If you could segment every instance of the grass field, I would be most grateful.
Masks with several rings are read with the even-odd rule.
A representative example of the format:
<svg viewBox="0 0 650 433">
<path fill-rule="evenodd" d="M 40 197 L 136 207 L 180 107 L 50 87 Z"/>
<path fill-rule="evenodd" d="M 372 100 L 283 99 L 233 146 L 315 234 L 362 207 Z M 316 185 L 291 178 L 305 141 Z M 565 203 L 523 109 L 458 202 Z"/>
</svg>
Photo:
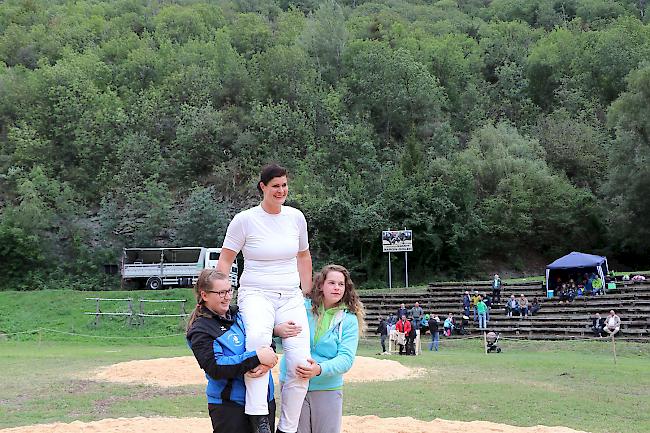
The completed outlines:
<svg viewBox="0 0 650 433">
<path fill-rule="evenodd" d="M 418 419 L 483 420 L 522 426 L 537 425 L 561 425 L 584 431 L 632 433 L 650 432 L 650 344 L 617 342 L 617 365 L 613 360 L 609 341 L 537 342 L 506 340 L 501 342 L 504 353 L 487 355 L 483 354 L 480 340 L 442 340 L 440 352 L 416 357 L 391 357 L 406 365 L 426 369 L 426 375 L 410 380 L 395 382 L 346 384 L 344 409 L 345 415 L 411 416 Z M 0 294 L 0 346 L 0 428 L 50 422 L 140 416 L 207 416 L 202 386 L 163 388 L 141 385 L 111 384 L 90 380 L 91 372 L 98 367 L 129 360 L 190 355 L 176 319 L 149 320 L 144 327 L 128 327 L 120 319 L 106 319 L 96 328 L 90 325 L 92 318 L 80 313 L 94 309 L 92 303 L 83 299 L 94 294 L 82 292 L 1 292 Z M 119 293 L 111 292 L 111 296 L 191 298 L 189 291 Z M 362 341 L 359 355 L 375 356 L 379 343 L 372 339 Z M 42 331 L 15 334 L 36 329 Z"/>
<path fill-rule="evenodd" d="M 480 340 L 443 341 L 441 351 L 417 357 L 393 357 L 408 366 L 426 368 L 426 375 L 408 381 L 346 384 L 344 411 L 346 415 L 409 416 L 420 419 L 484 420 L 515 425 L 560 425 L 593 432 L 650 432 L 650 408 L 649 345 L 622 343 L 617 344 L 618 361 L 615 365 L 607 342 L 545 342 L 503 341 L 504 353 L 487 355 L 482 353 Z M 0 342 L 0 377 L 0 428 L 58 421 L 88 421 L 106 418 L 142 416 L 207 416 L 202 386 L 186 386 L 174 388 L 159 388 L 150 386 L 109 384 L 90 380 L 91 372 L 98 367 L 128 360 L 189 355 L 182 339 L 176 341 L 158 345 L 151 341 L 145 343 L 49 342 Z M 360 355 L 373 356 L 377 342 L 364 341 L 359 350 Z"/>
</svg>

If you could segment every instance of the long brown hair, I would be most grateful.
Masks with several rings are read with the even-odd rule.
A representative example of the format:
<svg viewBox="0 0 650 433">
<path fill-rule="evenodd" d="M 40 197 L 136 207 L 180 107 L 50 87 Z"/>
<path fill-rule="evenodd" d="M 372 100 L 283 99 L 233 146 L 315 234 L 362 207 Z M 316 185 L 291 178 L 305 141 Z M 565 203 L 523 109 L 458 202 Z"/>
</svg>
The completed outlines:
<svg viewBox="0 0 650 433">
<path fill-rule="evenodd" d="M 200 292 L 207 292 L 212 290 L 213 281 L 224 280 L 229 281 L 229 276 L 222 272 L 218 271 L 215 269 L 202 269 L 194 286 L 194 292 L 196 300 L 196 305 L 189 318 L 186 331 L 188 331 L 195 320 L 199 317 L 211 317 L 211 315 L 203 311 L 204 301 Z"/>
<path fill-rule="evenodd" d="M 323 293 L 322 288 L 329 272 L 339 272 L 344 275 L 345 285 L 345 291 L 343 296 L 338 305 L 342 304 L 346 306 L 347 310 L 356 315 L 359 326 L 359 333 L 361 337 L 364 333 L 365 329 L 365 312 L 364 307 L 356 291 L 348 270 L 342 266 L 334 264 L 330 264 L 323 267 L 315 276 L 311 294 L 312 304 L 312 311 L 315 317 L 319 319 L 320 308 L 323 304 Z"/>
</svg>

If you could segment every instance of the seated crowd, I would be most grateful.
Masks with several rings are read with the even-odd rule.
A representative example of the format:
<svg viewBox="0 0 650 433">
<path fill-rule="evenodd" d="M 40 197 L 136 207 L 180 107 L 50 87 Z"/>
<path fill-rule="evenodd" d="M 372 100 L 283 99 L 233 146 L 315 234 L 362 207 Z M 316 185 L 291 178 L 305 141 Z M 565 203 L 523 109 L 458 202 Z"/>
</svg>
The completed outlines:
<svg viewBox="0 0 650 433">
<path fill-rule="evenodd" d="M 591 295 L 595 296 L 605 294 L 605 284 L 608 283 L 598 276 L 596 272 L 592 272 L 591 274 L 585 273 L 583 275 L 577 274 L 570 275 L 562 279 L 562 277 L 557 277 L 553 287 L 555 291 L 555 297 L 559 298 L 560 303 L 571 302 L 576 298 Z"/>
<path fill-rule="evenodd" d="M 512 317 L 516 315 L 522 318 L 526 318 L 530 315 L 536 314 L 542 308 L 537 297 L 534 297 L 532 303 L 528 301 L 527 297 L 522 293 L 518 298 L 513 294 L 511 295 L 506 304 L 505 308 L 507 317 Z"/>
<path fill-rule="evenodd" d="M 595 313 L 595 314 L 592 320 L 592 328 L 594 335 L 598 337 L 602 337 L 606 335 L 613 336 L 620 332 L 621 321 L 620 317 L 616 314 L 614 310 L 610 310 L 609 314 L 606 318 L 602 318 L 599 313 Z"/>
</svg>

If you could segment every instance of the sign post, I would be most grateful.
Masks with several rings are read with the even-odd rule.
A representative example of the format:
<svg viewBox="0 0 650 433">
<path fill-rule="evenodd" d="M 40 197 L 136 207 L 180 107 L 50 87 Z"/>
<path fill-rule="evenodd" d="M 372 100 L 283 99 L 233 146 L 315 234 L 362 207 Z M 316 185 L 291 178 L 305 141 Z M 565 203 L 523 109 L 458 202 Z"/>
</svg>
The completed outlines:
<svg viewBox="0 0 650 433">
<path fill-rule="evenodd" d="M 388 256 L 388 275 L 389 289 L 392 289 L 392 274 L 391 259 L 391 255 L 389 251 Z"/>
<path fill-rule="evenodd" d="M 392 288 L 392 273 L 391 258 L 390 254 L 393 252 L 405 252 L 405 277 L 406 287 L 409 288 L 408 275 L 408 259 L 407 252 L 413 251 L 412 240 L 412 230 L 403 229 L 405 230 L 391 231 L 392 230 L 382 231 L 382 242 L 383 252 L 388 253 L 388 258 L 389 288 Z"/>
</svg>

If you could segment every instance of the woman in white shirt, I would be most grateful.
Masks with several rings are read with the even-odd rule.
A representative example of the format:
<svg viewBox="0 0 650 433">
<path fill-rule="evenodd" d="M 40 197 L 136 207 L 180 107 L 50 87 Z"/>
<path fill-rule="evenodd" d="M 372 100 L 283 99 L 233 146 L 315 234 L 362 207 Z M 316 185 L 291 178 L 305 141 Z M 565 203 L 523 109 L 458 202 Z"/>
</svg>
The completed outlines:
<svg viewBox="0 0 650 433">
<path fill-rule="evenodd" d="M 274 326 L 290 320 L 303 329 L 297 336 L 283 339 L 282 344 L 289 373 L 282 389 L 281 412 L 277 432 L 282 433 L 296 433 L 303 401 L 307 391 L 308 381 L 295 376 L 296 367 L 307 364 L 310 353 L 309 328 L 302 294 L 310 293 L 312 282 L 312 262 L 308 244 L 306 220 L 300 210 L 284 205 L 288 193 L 287 170 L 275 164 L 262 168 L 258 189 L 264 195 L 260 205 L 241 212 L 234 217 L 227 230 L 217 267 L 217 269 L 227 273 L 240 250 L 244 257 L 244 270 L 241 276 L 237 302 L 244 320 L 246 332 L 246 350 L 255 350 L 261 346 L 270 346 Z M 254 433 L 271 433 L 267 415 L 268 370 L 261 374 L 245 376 L 246 392 L 246 404 L 245 411 L 250 417 Z"/>
</svg>

